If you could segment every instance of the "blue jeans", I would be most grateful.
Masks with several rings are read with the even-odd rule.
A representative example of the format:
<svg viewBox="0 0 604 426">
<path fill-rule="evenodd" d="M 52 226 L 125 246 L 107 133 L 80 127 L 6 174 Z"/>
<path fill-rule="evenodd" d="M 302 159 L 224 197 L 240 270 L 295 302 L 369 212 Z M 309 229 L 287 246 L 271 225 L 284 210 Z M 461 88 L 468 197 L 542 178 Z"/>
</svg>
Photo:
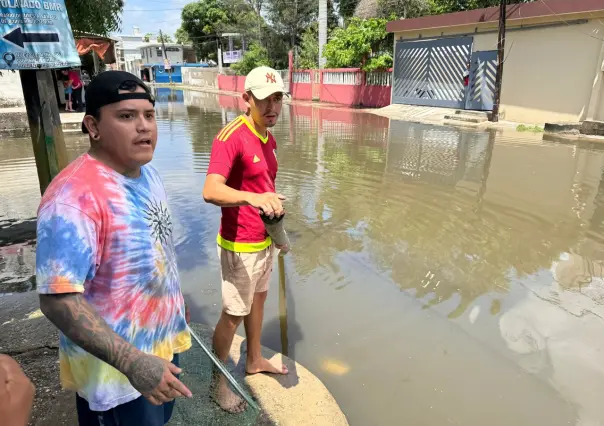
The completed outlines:
<svg viewBox="0 0 604 426">
<path fill-rule="evenodd" d="M 130 402 L 118 406 L 110 410 L 102 412 L 90 411 L 88 402 L 76 394 L 76 401 L 79 426 L 163 426 L 168 423 L 172 415 L 175 401 L 168 402 L 160 406 L 153 405 L 147 399 L 142 396 Z M 175 353 L 172 362 L 174 365 L 179 366 L 179 355 Z"/>
</svg>

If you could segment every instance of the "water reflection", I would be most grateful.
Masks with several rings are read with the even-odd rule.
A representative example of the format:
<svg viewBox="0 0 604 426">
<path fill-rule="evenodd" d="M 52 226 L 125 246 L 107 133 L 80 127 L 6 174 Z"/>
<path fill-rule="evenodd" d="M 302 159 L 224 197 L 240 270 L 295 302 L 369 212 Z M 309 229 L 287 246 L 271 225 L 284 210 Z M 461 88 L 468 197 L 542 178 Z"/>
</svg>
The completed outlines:
<svg viewBox="0 0 604 426">
<path fill-rule="evenodd" d="M 578 408 L 577 426 L 601 425 L 604 420 L 604 408 L 599 397 L 604 391 L 604 371 L 601 364 L 601 355 L 604 350 L 602 335 L 604 314 L 604 262 L 591 260 L 575 253 L 562 253 L 559 260 L 554 261 L 551 268 L 554 279 L 549 285 L 531 287 L 526 297 L 501 316 L 499 323 L 501 335 L 509 348 L 519 355 L 518 362 L 525 369 L 534 374 L 541 375 Z"/>
<path fill-rule="evenodd" d="M 604 417 L 597 402 L 604 382 L 597 361 L 604 339 L 601 308 L 604 262 L 588 259 L 604 259 L 604 151 L 596 147 L 548 143 L 534 135 L 461 131 L 457 129 L 399 122 L 349 109 L 287 104 L 274 133 L 278 142 L 278 190 L 287 196 L 287 225 L 294 247 L 285 260 L 287 298 L 279 297 L 279 275 L 274 273 L 268 302 L 263 343 L 278 351 L 285 349 L 326 383 L 353 424 L 576 425 L 597 425 Z M 203 202 L 201 195 L 213 136 L 245 107 L 237 97 L 166 90 L 157 91 L 157 111 L 160 139 L 154 162 L 166 180 L 174 221 L 179 265 L 187 300 L 195 308 L 192 317 L 214 325 L 220 311 L 219 266 L 214 252 L 220 210 Z M 34 217 L 39 198 L 29 144 L 4 140 L 0 144 L 1 216 L 6 208 L 22 218 Z M 87 144 L 78 138 L 69 141 L 70 153 L 81 152 Z"/>
</svg>

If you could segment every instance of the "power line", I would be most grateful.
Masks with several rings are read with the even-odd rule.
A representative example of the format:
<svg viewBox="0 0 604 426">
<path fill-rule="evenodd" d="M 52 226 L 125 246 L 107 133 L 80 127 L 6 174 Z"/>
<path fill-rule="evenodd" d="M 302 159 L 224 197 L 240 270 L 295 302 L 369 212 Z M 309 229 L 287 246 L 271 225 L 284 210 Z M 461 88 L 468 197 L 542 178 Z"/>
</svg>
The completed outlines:
<svg viewBox="0 0 604 426">
<path fill-rule="evenodd" d="M 572 25 L 567 21 L 565 20 L 560 16 L 553 10 L 551 8 L 544 0 L 540 0 L 547 9 L 562 22 L 571 27 L 576 31 L 581 34 L 600 41 L 604 41 L 604 39 L 583 32 L 578 30 Z"/>
</svg>

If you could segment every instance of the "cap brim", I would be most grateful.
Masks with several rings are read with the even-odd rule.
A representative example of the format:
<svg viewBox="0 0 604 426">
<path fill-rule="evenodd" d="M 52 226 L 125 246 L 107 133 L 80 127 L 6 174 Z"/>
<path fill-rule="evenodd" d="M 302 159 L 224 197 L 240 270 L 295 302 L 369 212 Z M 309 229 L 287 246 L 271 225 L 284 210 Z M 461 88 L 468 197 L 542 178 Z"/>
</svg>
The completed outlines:
<svg viewBox="0 0 604 426">
<path fill-rule="evenodd" d="M 275 93 L 281 93 L 285 95 L 290 96 L 290 95 L 287 91 L 286 92 L 284 87 L 281 87 L 276 89 L 271 87 L 266 87 L 268 88 L 252 89 L 251 90 L 252 94 L 258 99 L 261 100 L 268 98 L 270 96 Z"/>
</svg>

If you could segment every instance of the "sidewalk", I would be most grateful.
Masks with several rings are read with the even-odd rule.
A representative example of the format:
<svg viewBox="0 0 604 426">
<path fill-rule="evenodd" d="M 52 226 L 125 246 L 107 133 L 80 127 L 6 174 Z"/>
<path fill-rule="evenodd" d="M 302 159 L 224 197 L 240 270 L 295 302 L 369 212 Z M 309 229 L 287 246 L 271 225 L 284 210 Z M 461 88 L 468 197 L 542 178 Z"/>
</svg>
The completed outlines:
<svg viewBox="0 0 604 426">
<path fill-rule="evenodd" d="M 77 424 L 74 393 L 61 390 L 59 382 L 58 342 L 58 331 L 39 311 L 38 296 L 35 292 L 0 295 L 0 353 L 8 354 L 16 359 L 37 388 L 33 407 L 30 425 L 41 426 L 69 426 Z M 261 424 L 298 426 L 305 425 L 347 426 L 348 422 L 332 395 L 316 377 L 301 365 L 268 349 L 262 349 L 267 358 L 280 357 L 290 370 L 290 375 L 283 377 L 278 377 L 260 374 L 244 377 L 244 373 L 240 370 L 240 350 L 244 339 L 236 335 L 231 350 L 229 365 L 227 365 L 239 382 L 244 381 L 261 406 L 263 412 Z M 212 331 L 210 327 L 198 324 L 190 324 L 206 341 L 211 338 Z"/>
</svg>

